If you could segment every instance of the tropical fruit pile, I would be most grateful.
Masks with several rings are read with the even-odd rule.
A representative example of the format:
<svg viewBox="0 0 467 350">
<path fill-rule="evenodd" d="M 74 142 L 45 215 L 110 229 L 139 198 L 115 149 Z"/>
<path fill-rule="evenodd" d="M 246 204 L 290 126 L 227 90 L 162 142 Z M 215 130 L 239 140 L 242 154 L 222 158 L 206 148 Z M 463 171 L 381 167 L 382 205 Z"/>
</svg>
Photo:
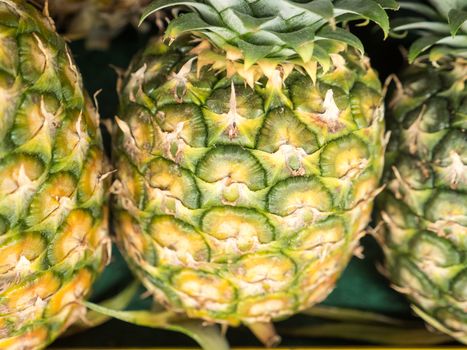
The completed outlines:
<svg viewBox="0 0 467 350">
<path fill-rule="evenodd" d="M 327 298 L 353 255 L 362 256 L 361 238 L 371 231 L 385 254 L 384 272 L 396 290 L 407 295 L 414 309 L 434 330 L 467 344 L 467 0 L 394 1 L 390 0 L 248 0 L 156 1 L 106 0 L 48 1 L 0 0 L 0 349 L 32 350 L 45 348 L 74 323 L 91 326 L 95 312 L 138 324 L 186 333 L 207 350 L 229 349 L 227 342 L 216 326 L 246 326 L 268 347 L 280 341 L 272 324 L 313 307 Z M 111 131 L 111 158 L 105 155 L 97 109 L 83 88 L 82 79 L 65 39 L 86 39 L 89 47 L 104 49 L 130 23 L 162 26 L 168 9 L 177 8 L 163 33 L 152 38 L 122 75 L 117 88 L 120 98 L 119 115 L 106 121 Z M 118 297 L 104 306 L 87 302 L 95 279 L 111 257 L 111 237 L 156 306 L 147 311 L 123 311 L 129 298 Z M 376 74 L 360 40 L 352 31 L 354 21 L 380 28 L 381 41 L 388 35 L 408 42 L 406 70 L 384 83 Z"/>
</svg>

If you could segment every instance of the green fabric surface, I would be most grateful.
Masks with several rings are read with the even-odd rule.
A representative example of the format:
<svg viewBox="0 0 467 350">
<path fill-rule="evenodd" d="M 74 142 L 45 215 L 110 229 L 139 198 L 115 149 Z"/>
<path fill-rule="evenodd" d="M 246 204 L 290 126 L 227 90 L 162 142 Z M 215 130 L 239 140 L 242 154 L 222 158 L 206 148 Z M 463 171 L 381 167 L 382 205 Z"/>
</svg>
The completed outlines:
<svg viewBox="0 0 467 350">
<path fill-rule="evenodd" d="M 370 236 L 364 239 L 365 253 L 365 260 L 354 258 L 340 280 L 337 287 L 323 304 L 379 312 L 402 318 L 409 318 L 413 317 L 406 299 L 390 288 L 388 282 L 376 269 L 376 264 L 381 260 L 381 253 L 375 242 Z M 117 75 L 112 66 L 126 68 L 134 54 L 144 46 L 150 34 L 140 35 L 130 29 L 114 41 L 108 52 L 86 51 L 82 42 L 73 43 L 71 47 L 84 78 L 84 82 L 90 94 L 102 89 L 97 98 L 102 119 L 111 119 L 118 113 L 118 99 L 116 91 Z M 88 346 L 172 346 L 176 348 L 195 344 L 187 338 L 179 334 L 138 327 L 113 320 L 106 324 L 79 334 L 58 340 L 53 347 L 69 348 Z M 374 67 L 379 70 L 382 79 L 399 69 L 402 62 L 396 42 L 388 42 L 383 50 L 380 33 L 376 33 L 367 28 L 362 29 L 356 28 L 355 32 L 361 36 L 366 45 Z M 97 301 L 110 297 L 130 282 L 132 277 L 121 256 L 114 246 L 114 255 L 111 263 L 95 285 L 93 296 L 93 300 Z M 256 346 L 260 344 L 244 327 L 228 331 L 229 342 L 234 346 Z M 286 346 L 303 345 L 343 345 L 352 343 L 330 339 L 310 340 L 284 337 L 282 345 Z M 310 322 L 310 317 L 296 316 L 290 320 L 281 322 L 280 327 Z M 147 306 L 149 302 L 136 297 L 130 308 L 141 308 Z M 109 135 L 104 131 L 107 147 L 109 147 Z"/>
</svg>

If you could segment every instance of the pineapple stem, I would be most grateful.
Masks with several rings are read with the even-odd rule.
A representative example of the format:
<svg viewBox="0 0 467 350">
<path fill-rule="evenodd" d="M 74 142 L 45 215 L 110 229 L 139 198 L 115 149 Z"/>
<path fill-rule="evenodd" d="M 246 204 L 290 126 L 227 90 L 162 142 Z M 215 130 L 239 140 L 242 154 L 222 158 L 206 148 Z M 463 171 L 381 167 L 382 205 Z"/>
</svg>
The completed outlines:
<svg viewBox="0 0 467 350">
<path fill-rule="evenodd" d="M 88 302 L 84 302 L 87 307 L 97 312 L 120 320 L 126 322 L 141 326 L 168 330 L 182 333 L 188 336 L 197 342 L 203 350 L 228 350 L 230 349 L 226 339 L 221 333 L 216 325 L 209 325 L 202 321 L 198 320 L 187 319 L 184 315 L 180 315 L 170 311 L 155 312 L 145 310 L 125 311 L 117 310 L 105 307 Z"/>
<path fill-rule="evenodd" d="M 273 323 L 269 322 L 256 322 L 258 323 L 249 324 L 248 327 L 252 332 L 266 347 L 270 348 L 278 346 L 282 339 L 277 334 L 274 327 Z"/>
<path fill-rule="evenodd" d="M 115 309 L 122 310 L 127 307 L 137 292 L 140 285 L 139 281 L 134 281 L 116 295 L 112 297 L 101 302 L 99 305 L 103 307 Z M 69 336 L 103 324 L 108 321 L 112 317 L 90 310 L 86 314 L 85 319 L 79 320 L 68 329 L 64 336 Z"/>
</svg>

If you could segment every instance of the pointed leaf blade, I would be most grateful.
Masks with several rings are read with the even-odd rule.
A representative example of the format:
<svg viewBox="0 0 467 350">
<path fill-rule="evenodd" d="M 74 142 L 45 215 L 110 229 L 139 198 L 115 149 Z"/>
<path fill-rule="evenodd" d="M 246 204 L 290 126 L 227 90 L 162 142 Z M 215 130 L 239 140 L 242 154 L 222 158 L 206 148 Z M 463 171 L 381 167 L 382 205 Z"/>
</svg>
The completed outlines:
<svg viewBox="0 0 467 350">
<path fill-rule="evenodd" d="M 267 17 L 257 18 L 253 16 L 248 15 L 232 9 L 231 11 L 232 11 L 241 23 L 241 24 L 244 28 L 250 32 L 255 32 L 261 29 L 262 25 L 269 23 L 277 17 Z M 226 12 L 225 10 L 224 13 Z"/>
<path fill-rule="evenodd" d="M 380 4 L 382 8 L 392 10 L 398 10 L 400 6 L 398 2 L 394 0 L 375 0 L 376 2 Z"/>
<path fill-rule="evenodd" d="M 187 13 L 179 16 L 171 21 L 169 24 L 165 34 L 166 37 L 173 37 L 173 38 L 177 37 L 181 34 L 186 32 L 190 32 L 203 30 L 211 28 L 209 24 L 201 19 L 198 14 L 194 13 Z"/>
<path fill-rule="evenodd" d="M 259 60 L 269 55 L 274 52 L 275 46 L 270 46 L 254 45 L 240 39 L 238 39 L 236 43 L 241 50 L 244 56 L 245 69 L 249 69 L 253 65 Z"/>
<path fill-rule="evenodd" d="M 207 0 L 207 2 L 211 4 L 212 7 L 216 9 L 216 11 L 221 12 L 227 9 L 236 9 L 244 13 L 246 13 L 251 14 L 251 10 L 246 1 L 244 0 Z"/>
<path fill-rule="evenodd" d="M 221 350 L 230 350 L 225 338 L 220 333 L 217 326 L 204 326 L 201 321 L 184 319 L 180 319 L 176 314 L 168 311 L 157 313 L 149 311 L 120 311 L 107 308 L 85 301 L 85 305 L 90 309 L 108 316 L 130 323 L 146 327 L 157 328 L 175 331 L 182 333 L 190 337 L 198 343 L 203 349 L 208 350 L 216 349 Z"/>
<path fill-rule="evenodd" d="M 438 36 L 431 35 L 429 36 L 422 37 L 416 40 L 411 46 L 409 50 L 408 59 L 409 59 L 409 63 L 411 63 L 422 53 L 438 42 L 441 38 Z"/>
<path fill-rule="evenodd" d="M 330 27 L 325 27 L 317 33 L 317 40 L 322 38 L 331 40 L 343 42 L 357 49 L 362 54 L 364 54 L 364 49 L 363 45 L 359 39 L 354 35 L 348 31 L 344 29 L 336 27 L 333 31 Z"/>
<path fill-rule="evenodd" d="M 389 19 L 385 11 L 380 4 L 372 0 L 341 0 L 335 2 L 336 13 L 337 9 L 344 10 L 344 13 L 352 13 L 357 14 L 365 18 L 374 22 L 380 26 L 383 30 L 386 37 L 389 32 Z"/>
<path fill-rule="evenodd" d="M 297 31 L 286 33 L 273 33 L 278 37 L 284 42 L 284 45 L 296 51 L 300 56 L 304 62 L 308 62 L 312 58 L 313 48 L 314 44 L 313 43 L 315 34 L 313 30 L 309 28 L 303 28 Z"/>
<path fill-rule="evenodd" d="M 141 17 L 139 24 L 140 26 L 148 17 L 156 12 L 165 8 L 177 6 L 186 6 L 191 7 L 198 11 L 204 18 L 213 24 L 220 25 L 222 22 L 219 15 L 212 7 L 202 3 L 192 0 L 155 0 L 149 5 L 145 8 Z"/>
<path fill-rule="evenodd" d="M 392 30 L 395 32 L 408 31 L 417 29 L 420 30 L 424 30 L 438 33 L 443 34 L 449 34 L 449 27 L 445 23 L 429 21 L 422 20 L 400 21 L 393 21 L 393 26 Z"/>
<path fill-rule="evenodd" d="M 448 14 L 448 20 L 450 28 L 451 35 L 454 36 L 456 35 L 458 31 L 461 27 L 467 20 L 467 11 L 463 10 L 452 9 Z"/>
<path fill-rule="evenodd" d="M 194 320 L 187 320 L 185 321 L 180 321 L 173 329 L 185 334 L 195 340 L 203 349 L 208 350 L 214 349 L 219 350 L 229 350 L 230 348 L 225 337 L 221 334 L 217 325 L 212 325 L 208 326 L 204 325 L 202 321 Z"/>
<path fill-rule="evenodd" d="M 317 43 L 316 43 L 314 47 L 313 56 L 317 61 L 320 65 L 323 71 L 323 73 L 326 73 L 331 67 L 331 60 L 329 55 L 327 51 Z"/>
<path fill-rule="evenodd" d="M 400 2 L 400 9 L 402 10 L 406 10 L 413 11 L 417 13 L 421 14 L 429 19 L 434 20 L 439 20 L 443 18 L 431 7 L 417 2 L 402 1 L 404 2 Z"/>
<path fill-rule="evenodd" d="M 288 3 L 295 7 L 297 7 L 318 15 L 328 20 L 332 19 L 334 15 L 333 5 L 330 0 L 315 0 L 310 2 L 304 3 L 299 3 L 294 1 L 284 0 Z"/>
<path fill-rule="evenodd" d="M 441 39 L 436 43 L 450 46 L 454 47 L 463 48 L 467 51 L 467 35 L 458 35 L 454 37 L 446 37 Z"/>
</svg>

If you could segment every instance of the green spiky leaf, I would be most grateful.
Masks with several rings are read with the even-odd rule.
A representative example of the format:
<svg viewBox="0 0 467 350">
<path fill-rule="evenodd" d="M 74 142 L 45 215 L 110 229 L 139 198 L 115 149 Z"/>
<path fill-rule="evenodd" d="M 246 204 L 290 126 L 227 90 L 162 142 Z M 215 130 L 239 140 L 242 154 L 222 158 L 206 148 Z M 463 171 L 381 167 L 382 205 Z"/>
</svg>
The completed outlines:
<svg viewBox="0 0 467 350">
<path fill-rule="evenodd" d="M 379 3 L 382 8 L 387 9 L 394 10 L 398 10 L 400 5 L 399 4 L 397 1 L 393 0 L 374 0 L 378 3 Z"/>
<path fill-rule="evenodd" d="M 383 30 L 386 36 L 388 35 L 390 26 L 389 23 L 389 19 L 385 11 L 381 5 L 376 2 L 372 1 L 364 0 L 341 0 L 335 2 L 336 9 L 336 13 L 338 13 L 338 10 L 344 10 L 351 13 L 359 15 L 366 19 L 370 20 L 378 24 Z"/>
<path fill-rule="evenodd" d="M 176 37 L 186 32 L 192 32 L 199 31 L 203 29 L 212 29 L 209 24 L 201 19 L 197 14 L 193 13 L 186 13 L 188 14 L 183 14 L 171 21 L 168 27 L 166 32 L 166 36 L 172 37 Z"/>
<path fill-rule="evenodd" d="M 466 49 L 467 45 L 467 35 L 452 37 L 441 37 L 432 35 L 430 36 L 422 37 L 415 41 L 410 48 L 408 58 L 409 58 L 409 62 L 413 62 L 419 55 L 429 49 L 433 46 L 438 44 Z"/>
<path fill-rule="evenodd" d="M 304 9 L 320 16 L 326 19 L 332 19 L 334 16 L 333 4 L 332 4 L 331 0 L 316 0 L 311 2 L 305 3 L 299 3 L 292 1 L 284 0 L 288 3 L 294 6 Z"/>
<path fill-rule="evenodd" d="M 418 13 L 429 19 L 435 20 L 439 20 L 441 18 L 439 14 L 431 7 L 418 2 L 414 2 L 404 1 L 400 3 L 400 9 L 405 10 L 414 11 L 412 12 Z"/>
<path fill-rule="evenodd" d="M 315 58 L 321 66 L 324 72 L 327 72 L 331 67 L 331 61 L 330 57 L 325 49 L 318 43 L 315 44 L 314 49 L 314 56 Z"/>
<path fill-rule="evenodd" d="M 335 30 L 330 29 L 329 27 L 325 27 L 317 33 L 317 39 L 322 38 L 345 43 L 359 50 L 362 55 L 364 53 L 364 49 L 363 45 L 359 39 L 351 33 L 345 30 L 340 28 L 336 28 Z"/>
<path fill-rule="evenodd" d="M 207 2 L 211 4 L 211 5 L 216 11 L 220 13 L 228 9 L 235 9 L 245 13 L 252 14 L 251 11 L 250 7 L 248 5 L 247 1 L 243 0 L 208 0 Z"/>
<path fill-rule="evenodd" d="M 192 12 L 178 17 L 171 22 L 165 35 L 172 40 L 186 32 L 208 39 L 220 48 L 236 46 L 242 51 L 244 63 L 247 68 L 264 58 L 295 61 L 299 56 L 305 64 L 312 60 L 325 65 L 329 62 L 329 55 L 337 48 L 341 50 L 346 47 L 342 43 L 356 48 L 363 54 L 363 46 L 359 39 L 338 25 L 351 20 L 363 20 L 376 22 L 387 35 L 389 28 L 389 20 L 384 8 L 396 9 L 398 4 L 393 0 L 311 0 L 307 1 L 289 0 L 258 0 L 254 1 L 236 0 L 207 0 L 200 3 L 192 0 L 179 1 L 175 0 L 155 0 L 144 12 L 143 19 L 158 10 L 175 5 L 180 5 L 190 8 Z M 332 43 L 315 50 L 316 40 Z M 333 41 L 340 45 L 332 45 Z M 319 32 L 320 36 L 315 35 Z"/>
<path fill-rule="evenodd" d="M 460 10 L 465 9 L 466 5 L 466 4 L 465 0 L 428 0 L 436 10 L 439 14 L 440 13 L 443 18 L 447 18 L 449 13 L 452 9 L 456 9 Z"/>
<path fill-rule="evenodd" d="M 467 35 L 457 35 L 454 37 L 446 37 L 441 39 L 436 43 L 454 47 L 467 49 Z"/>
<path fill-rule="evenodd" d="M 464 56 L 467 51 L 467 42 L 465 39 L 465 26 L 467 19 L 467 11 L 465 7 L 467 3 L 463 0 L 445 0 L 441 1 L 435 0 L 431 0 L 432 7 L 411 1 L 401 1 L 401 8 L 414 13 L 418 16 L 411 15 L 397 19 L 392 22 L 393 33 L 402 32 L 406 33 L 412 31 L 421 37 L 414 41 L 409 50 L 409 62 L 413 62 L 417 57 L 428 52 L 429 59 L 434 62 L 439 60 L 445 56 Z"/>
<path fill-rule="evenodd" d="M 460 28 L 467 20 L 467 11 L 463 10 L 453 9 L 448 13 L 448 19 L 450 30 L 452 36 L 455 36 Z"/>
<path fill-rule="evenodd" d="M 313 50 L 313 40 L 315 35 L 314 31 L 308 28 L 304 28 L 298 31 L 287 33 L 273 33 L 278 37 L 286 43 L 287 43 L 289 47 L 295 49 L 298 53 L 304 62 L 308 62 L 312 58 Z"/>
<path fill-rule="evenodd" d="M 156 12 L 165 8 L 177 6 L 186 6 L 191 7 L 197 10 L 202 16 L 204 18 L 213 24 L 221 24 L 222 21 L 218 13 L 211 7 L 202 3 L 192 0 L 184 0 L 180 1 L 170 0 L 155 0 L 149 5 L 144 9 L 139 25 L 140 25 L 151 15 Z"/>
<path fill-rule="evenodd" d="M 416 20 L 411 18 L 401 18 L 393 21 L 393 31 L 398 32 L 402 31 L 419 30 L 423 30 L 430 31 L 434 33 L 445 34 L 449 33 L 449 26 L 445 23 L 438 22 L 428 21 L 421 19 Z"/>
<path fill-rule="evenodd" d="M 242 40 L 237 40 L 237 46 L 241 49 L 243 54 L 244 54 L 245 66 L 247 68 L 251 67 L 254 64 L 259 60 L 265 57 L 269 54 L 274 51 L 274 46 L 268 46 L 254 45 Z"/>
<path fill-rule="evenodd" d="M 431 47 L 441 39 L 441 37 L 439 36 L 429 35 L 431 36 L 422 37 L 416 40 L 411 46 L 409 50 L 408 58 L 410 63 L 411 63 L 422 53 L 427 50 Z"/>
<path fill-rule="evenodd" d="M 231 15 L 233 25 L 240 29 L 244 32 L 255 32 L 261 29 L 261 26 L 265 23 L 265 18 L 258 19 L 253 16 L 240 12 L 234 9 L 229 9 L 223 12 L 223 19 L 227 18 L 228 20 Z M 273 20 L 274 17 L 269 17 L 270 20 Z"/>
</svg>

